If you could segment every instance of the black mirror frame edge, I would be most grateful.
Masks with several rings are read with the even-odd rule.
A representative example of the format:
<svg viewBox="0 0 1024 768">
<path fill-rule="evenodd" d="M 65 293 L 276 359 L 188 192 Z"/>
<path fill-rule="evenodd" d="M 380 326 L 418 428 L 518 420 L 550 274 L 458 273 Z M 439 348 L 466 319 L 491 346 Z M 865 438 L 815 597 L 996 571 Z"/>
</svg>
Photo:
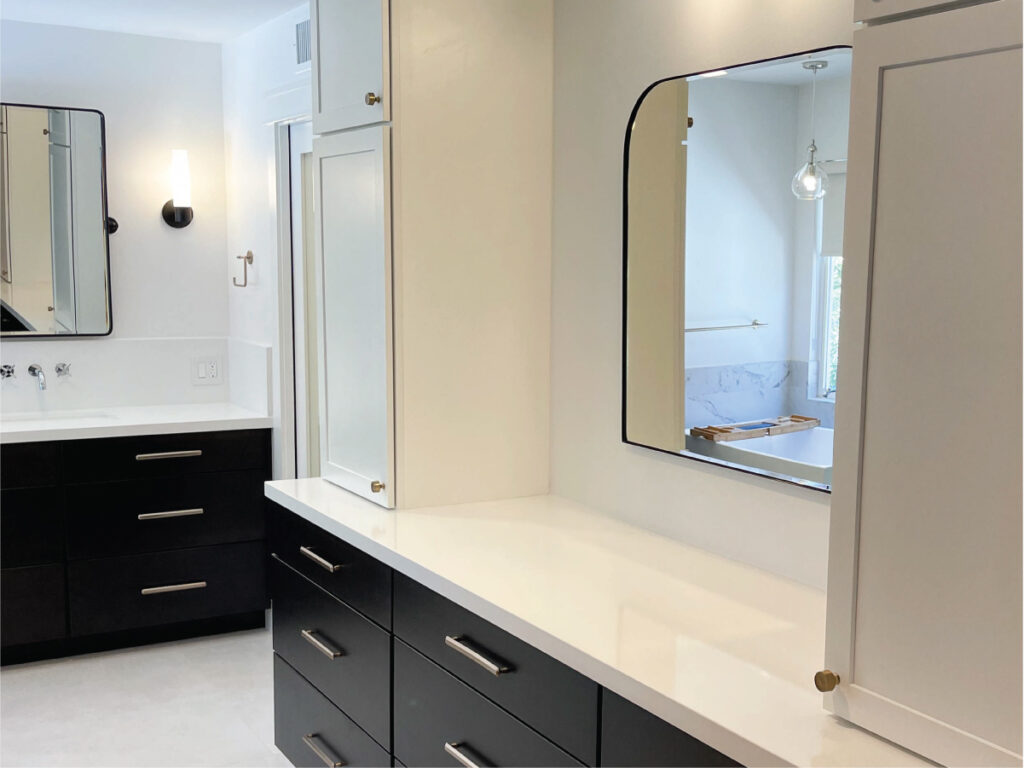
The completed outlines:
<svg viewBox="0 0 1024 768">
<path fill-rule="evenodd" d="M 710 72 L 733 69 L 830 51 L 846 49 L 852 51 L 852 45 L 840 44 L 810 49 L 723 67 L 715 67 L 691 73 L 662 78 L 652 83 L 643 90 L 630 113 L 625 132 L 623 156 L 622 199 L 622 325 L 621 352 L 621 439 L 622 443 L 665 454 L 716 466 L 824 493 L 831 494 L 831 486 L 732 463 L 686 451 L 678 452 L 629 440 L 627 433 L 627 390 L 628 384 L 627 353 L 628 283 L 628 210 L 629 154 L 632 126 L 643 102 L 652 89 L 663 83 L 692 77 Z"/>
<path fill-rule="evenodd" d="M 101 183 L 103 227 L 106 252 L 106 269 L 108 330 L 101 333 L 49 334 L 30 334 L 8 333 L 0 334 L 0 338 L 5 342 L 26 340 L 33 341 L 52 339 L 67 340 L 77 338 L 94 338 L 110 336 L 113 330 L 112 291 L 111 266 L 109 236 L 112 232 L 116 232 L 119 227 L 118 223 L 108 213 L 105 117 L 104 113 L 98 109 L 8 102 L 0 102 L 0 106 L 23 107 L 77 111 L 94 113 L 99 116 L 101 136 L 101 162 L 102 172 Z M 109 227 L 109 222 L 114 222 L 113 229 Z"/>
</svg>

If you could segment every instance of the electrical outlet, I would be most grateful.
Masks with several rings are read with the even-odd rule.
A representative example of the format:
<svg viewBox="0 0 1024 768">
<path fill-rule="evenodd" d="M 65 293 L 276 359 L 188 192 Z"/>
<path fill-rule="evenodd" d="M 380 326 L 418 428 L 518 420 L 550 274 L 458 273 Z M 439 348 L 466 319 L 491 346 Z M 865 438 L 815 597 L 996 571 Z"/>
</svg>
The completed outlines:
<svg viewBox="0 0 1024 768">
<path fill-rule="evenodd" d="M 208 357 L 193 357 L 191 363 L 191 381 L 194 386 L 208 386 L 221 384 L 223 379 L 223 373 L 221 359 L 217 356 L 212 356 Z"/>
</svg>

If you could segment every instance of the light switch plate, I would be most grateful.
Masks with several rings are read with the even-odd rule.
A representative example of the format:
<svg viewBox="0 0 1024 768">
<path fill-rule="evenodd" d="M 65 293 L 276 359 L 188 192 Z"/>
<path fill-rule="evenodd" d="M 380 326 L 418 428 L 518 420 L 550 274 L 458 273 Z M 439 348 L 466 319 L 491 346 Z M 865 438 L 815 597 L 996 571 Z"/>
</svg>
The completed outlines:
<svg viewBox="0 0 1024 768">
<path fill-rule="evenodd" d="M 221 384 L 223 380 L 223 367 L 222 362 L 219 356 L 208 356 L 206 357 L 194 357 L 191 361 L 191 381 L 194 386 L 208 386 Z"/>
</svg>

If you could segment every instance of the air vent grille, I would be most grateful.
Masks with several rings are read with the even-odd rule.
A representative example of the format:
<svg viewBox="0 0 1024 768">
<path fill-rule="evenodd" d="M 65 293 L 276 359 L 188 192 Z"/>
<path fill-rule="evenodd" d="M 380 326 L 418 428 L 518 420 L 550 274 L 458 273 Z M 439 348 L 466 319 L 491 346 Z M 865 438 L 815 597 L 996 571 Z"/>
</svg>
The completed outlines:
<svg viewBox="0 0 1024 768">
<path fill-rule="evenodd" d="M 310 21 L 306 20 L 297 24 L 295 28 L 296 40 L 296 63 L 301 64 L 308 63 L 311 59 L 310 26 Z"/>
</svg>

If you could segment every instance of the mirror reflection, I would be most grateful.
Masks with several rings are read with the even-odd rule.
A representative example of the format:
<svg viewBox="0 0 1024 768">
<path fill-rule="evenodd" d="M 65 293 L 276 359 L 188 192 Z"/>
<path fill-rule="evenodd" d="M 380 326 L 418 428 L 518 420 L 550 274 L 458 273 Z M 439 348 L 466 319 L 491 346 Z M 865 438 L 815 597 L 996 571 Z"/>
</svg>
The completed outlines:
<svg viewBox="0 0 1024 768">
<path fill-rule="evenodd" d="M 851 51 L 837 48 L 660 82 L 643 95 L 634 112 L 627 138 L 623 440 L 826 489 L 831 485 L 833 412 L 836 397 Z"/>
<path fill-rule="evenodd" d="M 96 111 L 4 104 L 0 105 L 0 184 L 0 328 L 4 336 L 105 334 L 111 332 L 104 166 L 104 130 L 102 114 Z"/>
</svg>

